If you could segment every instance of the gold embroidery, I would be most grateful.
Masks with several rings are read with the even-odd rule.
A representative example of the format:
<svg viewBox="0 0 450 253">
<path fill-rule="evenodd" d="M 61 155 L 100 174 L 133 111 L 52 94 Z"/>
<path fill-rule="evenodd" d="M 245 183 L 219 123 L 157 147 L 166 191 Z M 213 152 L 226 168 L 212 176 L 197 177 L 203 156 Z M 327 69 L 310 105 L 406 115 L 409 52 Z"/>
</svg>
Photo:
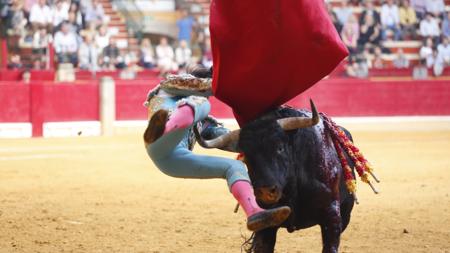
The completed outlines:
<svg viewBox="0 0 450 253">
<path fill-rule="evenodd" d="M 169 75 L 166 80 L 161 81 L 160 86 L 163 89 L 175 89 L 179 90 L 192 91 L 205 92 L 211 89 L 212 79 L 206 78 L 197 78 L 189 74 L 184 74 L 186 75 Z"/>
<path fill-rule="evenodd" d="M 156 111 L 157 111 L 162 108 L 161 107 L 164 101 L 164 99 L 160 97 L 156 96 L 155 96 L 149 100 L 148 109 L 148 119 L 150 119 Z"/>
</svg>

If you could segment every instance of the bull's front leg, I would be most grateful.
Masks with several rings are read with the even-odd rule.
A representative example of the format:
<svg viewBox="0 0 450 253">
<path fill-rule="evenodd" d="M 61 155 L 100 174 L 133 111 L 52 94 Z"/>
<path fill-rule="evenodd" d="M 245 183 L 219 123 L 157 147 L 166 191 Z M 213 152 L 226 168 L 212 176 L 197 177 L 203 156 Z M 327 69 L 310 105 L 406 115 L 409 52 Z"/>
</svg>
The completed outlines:
<svg viewBox="0 0 450 253">
<path fill-rule="evenodd" d="M 340 240 L 340 236 L 342 229 L 340 210 L 340 204 L 338 200 L 333 200 L 330 204 L 324 211 L 323 215 L 323 219 L 320 225 L 321 227 L 322 238 L 323 244 L 323 248 L 322 253 L 337 253 L 338 251 Z"/>
<path fill-rule="evenodd" d="M 254 253 L 273 253 L 276 241 L 276 236 L 278 229 L 279 228 L 269 228 L 256 232 L 253 242 L 253 245 Z"/>
</svg>

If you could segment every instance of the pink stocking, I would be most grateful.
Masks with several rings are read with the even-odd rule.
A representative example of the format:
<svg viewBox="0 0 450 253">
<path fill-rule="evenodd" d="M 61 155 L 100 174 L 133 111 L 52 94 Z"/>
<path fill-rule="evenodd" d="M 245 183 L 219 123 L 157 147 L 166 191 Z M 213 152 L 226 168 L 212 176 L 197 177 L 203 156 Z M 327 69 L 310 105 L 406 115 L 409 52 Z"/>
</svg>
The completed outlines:
<svg viewBox="0 0 450 253">
<path fill-rule="evenodd" d="M 260 208 L 256 201 L 254 194 L 253 189 L 249 182 L 245 181 L 236 181 L 231 187 L 231 191 L 233 195 L 240 205 L 241 205 L 245 212 L 247 216 L 248 217 L 253 216 L 252 215 L 262 211 L 265 209 Z"/>
<path fill-rule="evenodd" d="M 194 121 L 194 110 L 188 105 L 183 105 L 179 107 L 178 107 L 171 115 L 169 119 L 166 124 L 164 134 L 175 130 L 189 127 Z"/>
</svg>

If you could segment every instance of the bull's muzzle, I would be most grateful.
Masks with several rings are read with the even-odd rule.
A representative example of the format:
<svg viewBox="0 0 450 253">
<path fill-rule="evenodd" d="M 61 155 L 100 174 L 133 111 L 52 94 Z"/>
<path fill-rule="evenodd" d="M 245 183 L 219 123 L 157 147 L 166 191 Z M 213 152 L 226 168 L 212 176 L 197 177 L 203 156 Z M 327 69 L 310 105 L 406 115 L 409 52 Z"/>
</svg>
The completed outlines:
<svg viewBox="0 0 450 253">
<path fill-rule="evenodd" d="M 282 195 L 282 193 L 279 187 L 275 186 L 270 186 L 268 187 L 259 187 L 255 189 L 255 196 L 257 200 L 263 203 L 268 205 L 277 203 L 280 199 Z"/>
</svg>

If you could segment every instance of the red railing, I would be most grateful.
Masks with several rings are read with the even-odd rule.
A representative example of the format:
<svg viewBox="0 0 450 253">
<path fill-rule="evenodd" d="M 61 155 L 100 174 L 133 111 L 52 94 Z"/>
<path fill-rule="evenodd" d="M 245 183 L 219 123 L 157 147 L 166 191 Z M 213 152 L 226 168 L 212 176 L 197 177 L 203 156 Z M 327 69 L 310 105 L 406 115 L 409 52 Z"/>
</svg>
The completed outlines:
<svg viewBox="0 0 450 253">
<path fill-rule="evenodd" d="M 349 79 L 331 79 L 323 81 L 288 103 L 296 107 L 308 108 L 308 99 L 313 98 L 319 110 L 333 116 L 397 116 L 450 115 L 450 81 L 446 80 L 432 81 L 376 81 Z M 33 81 L 28 85 L 21 82 L 0 82 L 0 123 L 29 122 L 33 123 L 33 136 L 42 136 L 42 123 L 47 122 L 74 121 L 99 121 L 99 95 L 98 82 L 86 81 L 82 84 L 64 83 L 56 84 L 52 82 L 40 81 Z M 116 120 L 145 120 L 147 115 L 146 108 L 142 106 L 148 90 L 154 87 L 158 82 L 126 81 L 116 81 Z M 212 114 L 219 118 L 233 118 L 231 109 L 216 99 L 211 98 Z"/>
</svg>

